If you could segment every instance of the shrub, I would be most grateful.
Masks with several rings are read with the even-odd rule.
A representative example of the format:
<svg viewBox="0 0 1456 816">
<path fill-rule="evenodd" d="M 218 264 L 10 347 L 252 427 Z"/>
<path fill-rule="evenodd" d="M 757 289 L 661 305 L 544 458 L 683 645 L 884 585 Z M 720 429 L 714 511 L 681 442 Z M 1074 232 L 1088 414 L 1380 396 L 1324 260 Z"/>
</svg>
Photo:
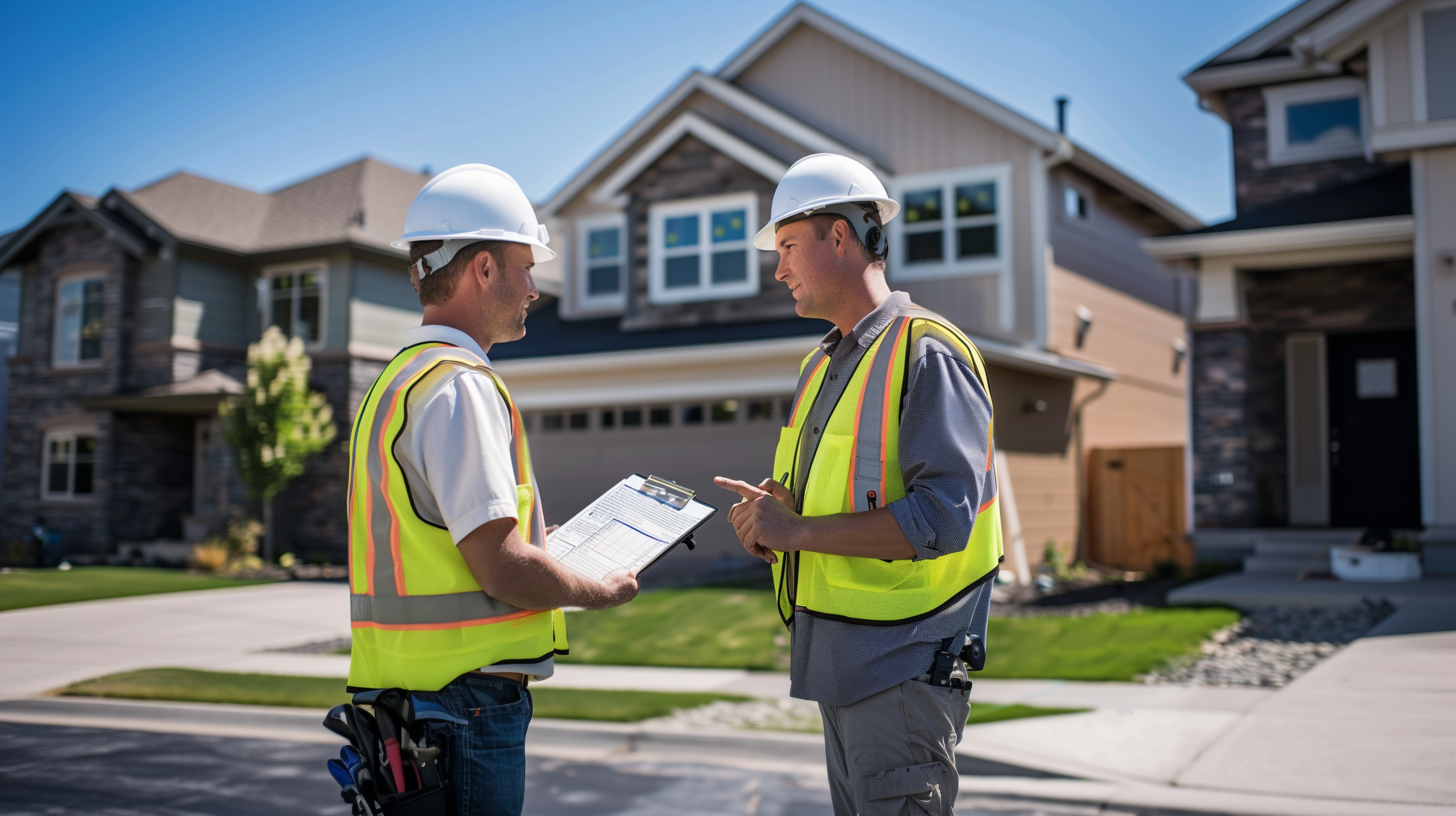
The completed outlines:
<svg viewBox="0 0 1456 816">
<path fill-rule="evenodd" d="M 225 539 L 214 537 L 192 546 L 190 562 L 193 567 L 207 572 L 216 573 L 221 571 L 225 568 L 233 556 L 229 545 Z"/>
</svg>

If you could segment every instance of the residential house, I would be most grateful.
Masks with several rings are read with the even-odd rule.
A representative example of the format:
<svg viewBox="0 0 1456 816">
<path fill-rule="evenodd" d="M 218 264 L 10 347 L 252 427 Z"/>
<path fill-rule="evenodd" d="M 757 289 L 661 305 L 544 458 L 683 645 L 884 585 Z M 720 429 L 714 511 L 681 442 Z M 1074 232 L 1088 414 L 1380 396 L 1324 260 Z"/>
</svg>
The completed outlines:
<svg viewBox="0 0 1456 816">
<path fill-rule="evenodd" d="M 247 501 L 222 438 L 216 412 L 219 399 L 241 391 L 246 346 L 271 322 L 304 341 L 312 360 L 314 385 L 328 396 L 343 438 L 363 392 L 402 343 L 404 329 L 418 324 L 420 308 L 406 276 L 404 255 L 387 244 L 398 236 L 408 205 L 428 177 L 366 158 L 264 195 L 182 172 L 132 191 L 113 189 L 98 198 L 65 191 L 0 245 L 0 281 L 19 280 L 19 320 L 10 368 L 3 491 L 0 495 L 0 543 L 25 538 L 36 516 L 60 533 L 73 560 L 95 561 L 157 541 L 183 541 L 221 530 L 230 514 L 247 510 Z M 276 526 L 280 548 L 339 562 L 345 551 L 347 531 L 342 510 L 347 463 L 341 447 L 331 446 L 277 499 Z"/>
<path fill-rule="evenodd" d="M 1094 479 L 1106 492 L 1104 550 L 1087 541 L 1093 559 L 1144 568 L 1181 555 L 1187 415 L 1185 334 L 1193 287 L 1138 249 L 1143 238 L 1202 225 L 1180 208 L 1066 138 L 808 5 L 796 5 L 713 73 L 691 71 L 539 206 L 561 257 L 538 267 L 538 282 L 557 296 L 531 315 L 526 339 L 491 350 L 527 421 L 548 515 L 580 506 L 630 471 L 662 475 L 696 488 L 703 499 L 726 508 L 736 497 L 712 485 L 714 474 L 759 481 L 767 471 L 802 361 L 829 325 L 795 317 L 791 294 L 773 278 L 778 256 L 753 249 L 749 240 L 766 221 L 775 184 L 793 161 L 818 151 L 848 154 L 875 170 L 905 209 L 890 226 L 889 280 L 972 335 L 988 360 L 1004 496 L 1025 545 L 1009 552 L 1007 567 L 1028 578 L 1048 540 L 1068 553 L 1078 540 L 1082 457 L 1097 449 L 1113 479 Z M 721 512 L 698 536 L 699 549 L 664 562 L 658 573 L 732 570 L 746 557 Z M 1136 553 L 1120 548 L 1129 524 L 1142 525 Z"/>
<path fill-rule="evenodd" d="M 1456 573 L 1456 367 L 1449 361 L 1456 339 L 1456 5 L 1448 0 L 1306 0 L 1184 75 L 1204 107 L 1230 124 L 1237 215 L 1225 223 L 1143 242 L 1152 255 L 1195 271 L 1201 292 L 1193 326 L 1195 500 L 1200 558 L 1244 560 L 1249 571 L 1293 574 L 1319 564 L 1324 546 L 1353 540 L 1364 527 L 1424 530 L 1427 572 Z"/>
</svg>

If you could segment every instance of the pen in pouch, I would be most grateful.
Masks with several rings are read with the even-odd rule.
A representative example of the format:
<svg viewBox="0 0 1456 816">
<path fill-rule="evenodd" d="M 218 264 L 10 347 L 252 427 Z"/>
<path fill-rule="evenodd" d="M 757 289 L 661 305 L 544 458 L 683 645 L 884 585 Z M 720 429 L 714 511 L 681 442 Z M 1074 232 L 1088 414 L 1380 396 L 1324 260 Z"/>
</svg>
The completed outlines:
<svg viewBox="0 0 1456 816">
<path fill-rule="evenodd" d="M 868 504 L 868 510 L 874 510 L 877 506 L 877 493 L 873 490 L 868 490 L 866 493 L 866 497 Z"/>
</svg>

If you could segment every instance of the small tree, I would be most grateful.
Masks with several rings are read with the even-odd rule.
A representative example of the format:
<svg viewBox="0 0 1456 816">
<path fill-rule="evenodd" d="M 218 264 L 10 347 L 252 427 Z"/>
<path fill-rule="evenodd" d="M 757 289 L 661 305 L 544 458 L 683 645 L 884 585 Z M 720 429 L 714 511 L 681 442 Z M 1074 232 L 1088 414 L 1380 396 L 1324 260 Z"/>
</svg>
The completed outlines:
<svg viewBox="0 0 1456 816">
<path fill-rule="evenodd" d="M 299 338 L 286 339 L 277 326 L 269 326 L 260 341 L 249 346 L 247 356 L 247 375 L 244 393 L 220 404 L 225 438 L 234 453 L 250 499 L 263 502 L 264 560 L 271 562 L 274 554 L 273 499 L 287 483 L 303 472 L 305 460 L 326 448 L 336 437 L 331 408 L 322 393 L 308 389 L 311 363 Z"/>
</svg>

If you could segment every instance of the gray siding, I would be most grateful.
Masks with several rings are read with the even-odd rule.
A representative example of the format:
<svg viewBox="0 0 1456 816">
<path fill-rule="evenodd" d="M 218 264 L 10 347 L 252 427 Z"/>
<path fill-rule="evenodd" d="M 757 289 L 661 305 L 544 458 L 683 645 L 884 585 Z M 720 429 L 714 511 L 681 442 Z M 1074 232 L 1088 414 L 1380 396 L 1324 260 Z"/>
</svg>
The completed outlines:
<svg viewBox="0 0 1456 816">
<path fill-rule="evenodd" d="M 349 341 L 393 348 L 402 347 L 405 329 L 420 325 L 422 309 L 401 262 L 396 267 L 356 258 L 353 262 L 353 294 L 349 309 L 350 319 Z"/>
<path fill-rule="evenodd" d="M 1191 283 L 1167 274 L 1159 263 L 1140 249 L 1138 242 L 1144 238 L 1174 232 L 1175 227 L 1109 186 L 1096 181 L 1074 168 L 1063 165 L 1050 173 L 1048 197 L 1049 238 L 1056 265 L 1169 311 L 1186 315 L 1191 301 Z M 1086 219 L 1073 219 L 1066 214 L 1063 195 L 1068 186 L 1078 190 L 1089 201 Z"/>
<path fill-rule="evenodd" d="M 256 297 L 251 275 L 245 268 L 182 255 L 177 261 L 177 282 L 172 334 L 206 343 L 239 347 L 249 343 L 248 311 L 256 311 Z"/>
<path fill-rule="evenodd" d="M 733 81 L 747 91 L 869 156 L 896 175 L 1006 163 L 1011 165 L 1011 234 L 1016 308 L 1014 338 L 1033 340 L 1036 314 L 1035 261 L 1040 248 L 1033 246 L 1033 185 L 1040 177 L 1030 165 L 1040 154 L 1029 141 L 974 113 L 962 105 L 826 35 L 801 24 Z M 920 302 L 933 302 L 938 311 L 968 330 L 993 335 L 1005 335 L 997 320 L 985 321 L 984 290 L 995 291 L 996 281 L 977 281 L 975 288 L 964 285 L 975 278 L 950 278 L 928 287 L 921 282 L 896 284 L 892 262 L 889 276 L 896 288 L 905 288 Z"/>
</svg>

